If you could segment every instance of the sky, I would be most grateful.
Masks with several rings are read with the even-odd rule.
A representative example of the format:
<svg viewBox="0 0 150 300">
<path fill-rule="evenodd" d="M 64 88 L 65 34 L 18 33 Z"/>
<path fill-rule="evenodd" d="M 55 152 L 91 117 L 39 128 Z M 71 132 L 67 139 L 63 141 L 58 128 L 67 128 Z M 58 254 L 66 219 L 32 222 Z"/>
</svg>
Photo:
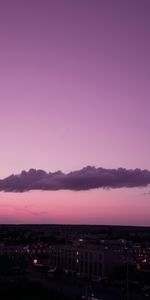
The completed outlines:
<svg viewBox="0 0 150 300">
<path fill-rule="evenodd" d="M 47 172 L 54 172 L 58 170 L 68 173 L 89 166 L 108 168 L 145 169 L 150 170 L 150 141 L 149 137 L 150 125 L 149 113 L 150 109 L 150 0 L 25 0 L 0 0 L 0 157 L 0 178 L 2 179 L 12 174 L 20 174 L 22 170 L 41 169 Z M 101 188 L 76 192 L 71 190 L 47 191 L 27 191 L 23 193 L 7 192 L 0 192 L 0 223 L 59 223 L 145 225 L 150 226 L 150 201 L 149 186 L 145 187 L 106 189 Z"/>
</svg>

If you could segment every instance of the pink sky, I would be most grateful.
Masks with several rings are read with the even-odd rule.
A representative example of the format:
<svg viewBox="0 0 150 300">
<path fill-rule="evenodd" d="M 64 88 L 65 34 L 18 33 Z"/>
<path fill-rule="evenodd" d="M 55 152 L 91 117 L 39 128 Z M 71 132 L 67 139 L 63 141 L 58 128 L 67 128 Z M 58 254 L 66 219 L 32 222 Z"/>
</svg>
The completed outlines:
<svg viewBox="0 0 150 300">
<path fill-rule="evenodd" d="M 23 169 L 38 168 L 48 171 L 55 171 L 59 169 L 65 172 L 76 170 L 88 165 L 93 165 L 97 167 L 116 168 L 120 167 L 150 169 L 150 141 L 149 137 L 150 125 L 149 113 L 150 109 L 150 20 L 149 16 L 150 4 L 149 0 L 128 0 L 124 1 L 116 0 L 72 0 L 28 0 L 24 1 L 16 0 L 7 0 L 0 3 L 0 126 L 0 133 L 1 141 L 0 146 L 1 162 L 0 179 L 14 173 L 20 173 Z M 39 223 L 70 223 L 123 224 L 150 225 L 149 195 L 142 196 L 147 189 L 96 190 L 81 192 L 62 191 L 56 192 L 30 192 L 22 194 L 18 193 L 0 193 L 0 223 Z"/>
<path fill-rule="evenodd" d="M 54 223 L 77 224 L 75 223 L 84 224 L 106 224 L 129 225 L 127 224 L 136 225 L 144 225 L 149 226 L 149 218 L 150 206 L 149 195 L 144 195 L 144 190 L 139 188 L 140 189 L 132 189 L 102 190 L 95 190 L 78 192 L 66 191 L 59 191 L 43 192 L 35 191 L 24 193 L 0 193 L 0 218 L 2 223 Z"/>
</svg>

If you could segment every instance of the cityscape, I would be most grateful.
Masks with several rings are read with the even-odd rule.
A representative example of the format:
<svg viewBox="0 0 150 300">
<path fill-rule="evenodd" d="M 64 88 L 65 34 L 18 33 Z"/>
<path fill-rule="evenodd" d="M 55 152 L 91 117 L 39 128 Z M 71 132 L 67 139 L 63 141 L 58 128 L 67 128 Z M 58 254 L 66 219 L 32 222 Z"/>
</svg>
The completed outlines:
<svg viewBox="0 0 150 300">
<path fill-rule="evenodd" d="M 30 298 L 32 293 L 32 299 L 110 299 L 148 299 L 150 296 L 150 288 L 149 284 L 150 276 L 150 227 L 105 226 L 79 225 L 1 225 L 0 236 L 1 240 L 0 247 L 0 254 L 1 268 L 0 272 L 1 292 L 4 297 L 11 297 L 11 299 L 23 299 Z M 21 290 L 21 286 L 23 291 L 23 296 Z"/>
<path fill-rule="evenodd" d="M 0 0 L 0 299 L 5 300 L 141 300 L 150 299 L 150 141 L 149 137 L 150 123 L 150 0 Z"/>
</svg>

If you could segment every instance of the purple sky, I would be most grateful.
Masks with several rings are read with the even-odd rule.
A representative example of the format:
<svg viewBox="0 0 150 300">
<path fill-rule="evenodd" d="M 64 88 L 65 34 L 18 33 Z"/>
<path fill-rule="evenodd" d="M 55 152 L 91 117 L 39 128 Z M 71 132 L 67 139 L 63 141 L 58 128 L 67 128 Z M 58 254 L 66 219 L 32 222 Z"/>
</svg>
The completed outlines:
<svg viewBox="0 0 150 300">
<path fill-rule="evenodd" d="M 150 170 L 150 141 L 149 137 L 150 123 L 150 0 L 71 0 L 1 0 L 0 5 L 0 132 L 1 141 L 0 145 L 1 163 L 0 175 L 1 179 L 13 173 L 19 173 L 25 169 L 35 168 L 53 172 L 59 169 L 65 172 L 77 170 L 89 165 L 93 165 L 97 167 L 112 168 L 124 167 L 133 169 L 138 168 Z M 105 223 L 150 225 L 149 194 L 143 195 L 149 188 L 141 189 L 134 188 L 109 191 L 97 190 L 76 193 L 71 191 L 47 192 L 27 192 L 23 195 L 0 192 L 0 222 L 44 222 L 42 212 L 46 213 L 45 222 L 65 223 Z M 88 213 L 85 217 L 85 209 L 89 212 L 93 206 L 93 218 Z M 124 213 L 130 209 L 130 217 Z"/>
</svg>

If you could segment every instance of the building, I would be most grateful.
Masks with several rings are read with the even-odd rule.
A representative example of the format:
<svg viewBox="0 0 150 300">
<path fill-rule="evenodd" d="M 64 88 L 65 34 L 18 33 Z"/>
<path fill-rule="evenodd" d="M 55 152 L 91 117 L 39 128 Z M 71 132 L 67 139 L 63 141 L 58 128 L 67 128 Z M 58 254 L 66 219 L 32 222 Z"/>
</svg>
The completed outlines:
<svg viewBox="0 0 150 300">
<path fill-rule="evenodd" d="M 121 257 L 117 254 L 107 249 L 102 249 L 98 247 L 82 247 L 68 246 L 70 245 L 64 246 L 55 246 L 57 245 L 51 247 L 49 251 L 49 264 L 52 268 L 56 268 L 70 274 L 76 274 L 81 277 L 89 277 L 93 280 L 99 280 L 103 278 L 107 278 L 115 267 L 121 262 Z"/>
</svg>

